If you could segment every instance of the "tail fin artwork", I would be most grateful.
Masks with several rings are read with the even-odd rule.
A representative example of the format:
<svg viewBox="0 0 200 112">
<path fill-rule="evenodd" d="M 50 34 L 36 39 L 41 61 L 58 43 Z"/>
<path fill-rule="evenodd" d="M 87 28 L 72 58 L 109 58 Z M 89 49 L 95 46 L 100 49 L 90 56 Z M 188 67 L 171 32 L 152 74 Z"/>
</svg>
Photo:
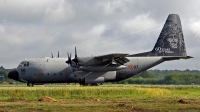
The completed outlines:
<svg viewBox="0 0 200 112">
<path fill-rule="evenodd" d="M 183 56 L 183 57 L 187 56 L 185 46 L 183 34 L 182 30 L 181 23 L 179 16 L 176 14 L 170 14 L 167 19 L 163 28 L 155 45 L 151 53 L 156 56 Z"/>
<path fill-rule="evenodd" d="M 187 56 L 185 45 L 184 38 L 182 30 L 181 23 L 179 16 L 180 15 L 174 14 L 170 14 L 168 17 L 162 30 L 154 47 L 152 51 L 138 54 L 132 55 L 133 56 L 154 56 L 171 57 L 177 57 L 187 59 L 193 57 Z"/>
</svg>

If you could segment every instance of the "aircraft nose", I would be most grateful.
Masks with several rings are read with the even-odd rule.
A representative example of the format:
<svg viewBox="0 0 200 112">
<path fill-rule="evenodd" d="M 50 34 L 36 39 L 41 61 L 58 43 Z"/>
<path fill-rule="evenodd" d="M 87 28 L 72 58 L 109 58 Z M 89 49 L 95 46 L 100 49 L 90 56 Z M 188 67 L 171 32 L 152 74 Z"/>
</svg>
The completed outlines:
<svg viewBox="0 0 200 112">
<path fill-rule="evenodd" d="M 19 74 L 17 70 L 13 70 L 8 73 L 8 78 L 18 81 Z"/>
</svg>

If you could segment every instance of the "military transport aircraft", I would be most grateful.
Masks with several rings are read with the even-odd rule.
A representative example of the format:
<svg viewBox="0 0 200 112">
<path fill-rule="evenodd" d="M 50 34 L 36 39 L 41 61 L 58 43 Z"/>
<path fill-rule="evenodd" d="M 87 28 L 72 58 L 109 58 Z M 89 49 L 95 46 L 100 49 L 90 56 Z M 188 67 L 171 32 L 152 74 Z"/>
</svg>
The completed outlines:
<svg viewBox="0 0 200 112">
<path fill-rule="evenodd" d="M 8 77 L 17 81 L 23 82 L 27 83 L 27 86 L 32 86 L 38 83 L 79 83 L 84 85 L 89 84 L 94 85 L 98 83 L 120 81 L 129 78 L 137 74 L 161 63 L 167 61 L 182 59 L 188 59 L 193 57 L 187 56 L 185 46 L 183 34 L 180 19 L 177 14 L 170 14 L 167 19 L 164 26 L 152 51 L 136 54 L 131 54 L 115 53 L 98 56 L 86 57 L 81 57 L 77 56 L 77 52 L 75 47 L 75 58 L 71 60 L 71 53 L 67 53 L 69 58 L 59 58 L 59 54 L 57 58 L 43 58 L 29 59 L 22 61 L 16 69 L 8 73 Z"/>
</svg>

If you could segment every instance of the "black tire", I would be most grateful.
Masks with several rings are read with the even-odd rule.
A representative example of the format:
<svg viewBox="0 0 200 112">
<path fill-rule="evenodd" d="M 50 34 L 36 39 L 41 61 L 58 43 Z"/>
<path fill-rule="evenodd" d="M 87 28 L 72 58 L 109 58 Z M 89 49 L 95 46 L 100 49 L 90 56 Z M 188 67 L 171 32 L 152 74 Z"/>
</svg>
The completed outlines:
<svg viewBox="0 0 200 112">
<path fill-rule="evenodd" d="M 95 83 L 91 84 L 91 86 L 99 86 L 99 84 L 98 83 Z"/>
<path fill-rule="evenodd" d="M 35 85 L 33 83 L 29 83 L 28 81 L 27 86 L 32 87 Z"/>
</svg>

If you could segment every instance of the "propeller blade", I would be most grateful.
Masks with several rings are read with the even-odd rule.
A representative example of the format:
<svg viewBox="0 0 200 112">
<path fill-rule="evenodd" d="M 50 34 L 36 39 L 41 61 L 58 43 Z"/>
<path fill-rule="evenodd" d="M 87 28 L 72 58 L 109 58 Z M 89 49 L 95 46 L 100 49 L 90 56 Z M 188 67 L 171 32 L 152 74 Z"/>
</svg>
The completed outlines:
<svg viewBox="0 0 200 112">
<path fill-rule="evenodd" d="M 71 65 L 71 66 L 77 68 L 75 69 L 79 68 L 78 58 L 77 53 L 76 46 L 75 49 L 75 58 L 73 59 L 71 59 L 71 52 L 70 55 L 67 51 L 68 59 L 66 62 L 67 63 Z M 75 64 L 75 65 L 74 66 L 74 64 Z"/>
<path fill-rule="evenodd" d="M 71 61 L 74 61 L 76 64 L 77 66 L 78 62 L 78 59 L 76 47 L 75 48 L 75 58 Z"/>
<path fill-rule="evenodd" d="M 65 62 L 71 65 L 72 63 L 71 56 L 71 52 L 70 55 L 67 51 L 68 58 L 69 59 Z"/>
<path fill-rule="evenodd" d="M 59 57 L 59 50 L 58 52 L 58 59 Z"/>
<path fill-rule="evenodd" d="M 76 47 L 75 45 L 75 58 L 71 61 L 74 61 L 76 65 L 75 66 L 77 69 L 79 64 L 78 62 L 78 59 Z"/>
<path fill-rule="evenodd" d="M 51 51 L 51 56 L 53 59 L 53 53 Z"/>
<path fill-rule="evenodd" d="M 75 47 L 75 57 L 77 60 L 77 55 L 76 46 Z"/>
</svg>

